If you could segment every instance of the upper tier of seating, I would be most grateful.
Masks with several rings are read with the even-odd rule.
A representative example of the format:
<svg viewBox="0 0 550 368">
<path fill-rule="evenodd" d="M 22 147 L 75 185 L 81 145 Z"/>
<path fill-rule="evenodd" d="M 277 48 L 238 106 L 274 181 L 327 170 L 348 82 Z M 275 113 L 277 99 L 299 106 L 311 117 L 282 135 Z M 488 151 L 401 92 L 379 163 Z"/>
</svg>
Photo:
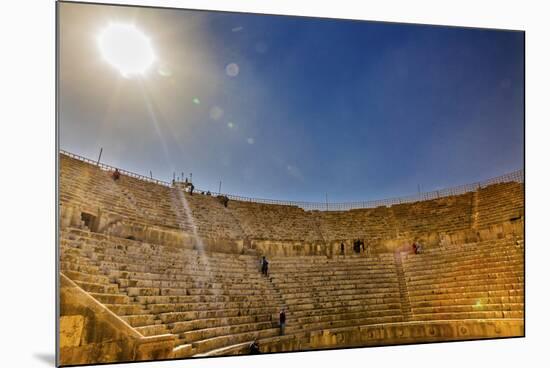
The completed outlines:
<svg viewBox="0 0 550 368">
<path fill-rule="evenodd" d="M 186 231 L 192 231 L 193 227 L 190 214 L 185 210 L 180 199 L 176 196 L 171 188 L 123 175 L 116 182 L 111 178 L 111 172 L 105 171 L 96 166 L 62 154 L 60 158 L 60 195 L 61 205 L 81 205 L 88 208 L 112 213 L 133 222 L 184 229 Z"/>
<path fill-rule="evenodd" d="M 226 208 L 217 198 L 196 193 L 192 196 L 177 186 L 171 187 L 157 184 L 123 175 L 116 181 L 112 180 L 110 173 L 94 165 L 61 154 L 60 165 L 60 198 L 62 206 L 80 206 L 92 211 L 112 213 L 129 222 L 181 230 L 187 233 L 209 238 L 304 241 L 312 243 L 361 238 L 371 241 L 409 237 L 413 238 L 431 232 L 450 232 L 471 229 L 482 229 L 492 225 L 522 219 L 524 210 L 523 184 L 514 182 L 491 185 L 465 194 L 411 203 L 398 204 L 393 206 L 343 211 L 306 211 L 296 206 L 275 205 L 231 200 Z"/>
<path fill-rule="evenodd" d="M 245 234 L 251 239 L 256 239 L 267 240 L 271 239 L 284 240 L 303 240 L 311 242 L 323 241 L 323 237 L 320 231 L 315 217 L 312 213 L 295 206 L 272 205 L 252 202 L 235 201 L 231 201 L 228 207 L 229 211 L 238 221 L 241 225 Z"/>
<path fill-rule="evenodd" d="M 476 219 L 475 228 L 484 228 L 491 225 L 513 220 L 521 219 L 524 215 L 524 188 L 523 184 L 513 182 L 496 184 L 480 189 L 476 192 L 477 196 L 477 207 L 474 211 Z"/>
</svg>

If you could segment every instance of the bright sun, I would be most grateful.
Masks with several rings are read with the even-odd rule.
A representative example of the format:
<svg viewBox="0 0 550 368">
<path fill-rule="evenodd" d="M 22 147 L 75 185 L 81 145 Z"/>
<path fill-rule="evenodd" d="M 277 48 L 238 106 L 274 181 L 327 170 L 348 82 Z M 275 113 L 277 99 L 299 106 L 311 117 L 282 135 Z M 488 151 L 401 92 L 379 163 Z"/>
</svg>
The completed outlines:
<svg viewBox="0 0 550 368">
<path fill-rule="evenodd" d="M 98 43 L 100 51 L 105 61 L 106 61 L 118 70 L 123 76 L 128 77 L 143 74 L 155 61 L 156 57 L 149 38 L 132 24 L 126 24 L 112 23 L 101 32 L 98 38 Z"/>
</svg>

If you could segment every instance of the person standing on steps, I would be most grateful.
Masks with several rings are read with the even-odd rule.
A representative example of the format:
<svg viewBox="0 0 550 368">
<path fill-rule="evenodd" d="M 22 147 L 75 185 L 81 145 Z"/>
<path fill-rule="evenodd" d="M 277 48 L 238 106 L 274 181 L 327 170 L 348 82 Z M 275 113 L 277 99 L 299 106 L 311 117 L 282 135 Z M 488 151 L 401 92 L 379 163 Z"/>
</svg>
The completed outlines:
<svg viewBox="0 0 550 368">
<path fill-rule="evenodd" d="M 263 275 L 268 276 L 268 266 L 269 262 L 267 260 L 265 256 L 263 256 L 262 261 L 262 274 L 265 274 Z"/>
<path fill-rule="evenodd" d="M 280 334 L 281 336 L 284 335 L 285 330 L 286 318 L 286 313 L 284 308 L 283 307 L 280 311 L 279 316 Z"/>
</svg>

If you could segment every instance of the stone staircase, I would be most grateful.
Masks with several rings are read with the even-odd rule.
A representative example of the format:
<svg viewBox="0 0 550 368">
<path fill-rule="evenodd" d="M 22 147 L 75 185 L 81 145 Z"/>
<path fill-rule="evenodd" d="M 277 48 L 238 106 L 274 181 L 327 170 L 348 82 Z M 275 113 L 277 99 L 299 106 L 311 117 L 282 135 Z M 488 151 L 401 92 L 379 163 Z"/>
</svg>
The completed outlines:
<svg viewBox="0 0 550 368">
<path fill-rule="evenodd" d="M 404 321 L 412 321 L 412 311 L 408 293 L 407 285 L 406 280 L 403 269 L 401 252 L 395 252 L 394 255 L 395 265 L 397 277 L 399 283 L 399 287 L 401 303 L 401 309 L 403 316 Z"/>
<path fill-rule="evenodd" d="M 479 225 L 479 191 L 475 191 L 473 194 L 472 199 L 472 223 L 471 228 L 473 229 L 477 229 Z"/>
<path fill-rule="evenodd" d="M 61 244 L 61 270 L 92 296 L 112 310 L 144 336 L 155 336 L 165 334 L 177 335 L 177 355 L 181 357 L 198 354 L 233 343 L 278 335 L 278 308 L 283 305 L 281 296 L 267 278 L 258 271 L 258 260 L 254 257 L 207 253 L 188 250 L 175 249 L 97 234 L 75 229 L 62 231 Z"/>
<path fill-rule="evenodd" d="M 302 257 L 283 257 L 270 259 L 270 278 L 279 290 L 287 307 L 287 334 L 330 328 L 379 323 L 401 322 L 403 319 L 401 313 L 398 284 L 394 270 L 393 259 L 387 256 L 375 257 L 336 257 L 332 259 L 322 256 L 306 256 Z"/>
</svg>

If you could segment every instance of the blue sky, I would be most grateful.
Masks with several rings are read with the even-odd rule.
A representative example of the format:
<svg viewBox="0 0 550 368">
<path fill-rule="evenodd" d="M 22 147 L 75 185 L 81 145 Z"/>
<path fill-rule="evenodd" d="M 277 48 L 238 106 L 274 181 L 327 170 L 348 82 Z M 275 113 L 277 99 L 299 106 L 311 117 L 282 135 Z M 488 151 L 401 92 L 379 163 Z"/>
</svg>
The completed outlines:
<svg viewBox="0 0 550 368">
<path fill-rule="evenodd" d="M 245 196 L 304 201 L 324 201 L 326 192 L 330 202 L 378 199 L 417 193 L 419 184 L 424 192 L 476 181 L 503 174 L 523 167 L 523 79 L 524 39 L 521 32 L 259 15 L 130 8 L 76 4 L 61 4 L 59 125 L 61 148 L 94 158 L 103 146 L 103 161 L 133 171 L 170 181 L 174 172 L 192 174 L 197 187 L 215 190 L 222 179 L 222 191 Z M 128 79 L 100 60 L 93 34 L 112 21 L 132 22 L 150 37 L 159 61 L 144 78 Z"/>
</svg>

